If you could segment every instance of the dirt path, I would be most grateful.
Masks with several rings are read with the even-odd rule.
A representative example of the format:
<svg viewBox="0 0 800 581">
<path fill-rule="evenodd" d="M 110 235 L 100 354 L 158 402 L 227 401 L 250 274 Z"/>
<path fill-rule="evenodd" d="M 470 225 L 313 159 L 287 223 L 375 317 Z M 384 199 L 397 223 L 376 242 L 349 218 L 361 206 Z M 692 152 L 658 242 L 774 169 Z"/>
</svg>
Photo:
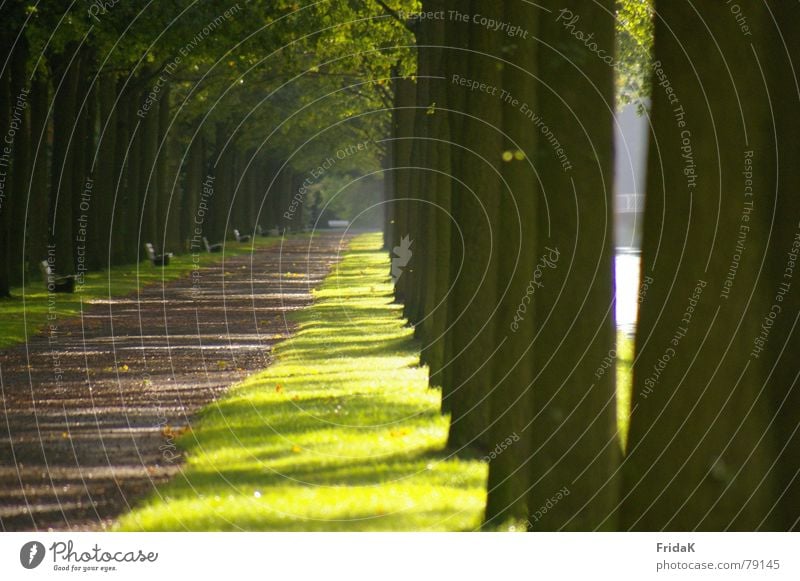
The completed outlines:
<svg viewBox="0 0 800 581">
<path fill-rule="evenodd" d="M 78 530 L 103 528 L 134 502 L 180 471 L 180 460 L 172 439 L 184 428 L 198 408 L 220 396 L 232 384 L 269 364 L 272 346 L 293 331 L 285 322 L 285 313 L 311 304 L 310 289 L 319 284 L 339 257 L 341 233 L 316 234 L 310 246 L 308 240 L 293 240 L 244 256 L 225 260 L 225 264 L 206 268 L 176 281 L 146 288 L 137 295 L 85 304 L 82 318 L 55 321 L 56 329 L 1 353 L 2 407 L 0 421 L 0 530 L 67 529 Z"/>
</svg>

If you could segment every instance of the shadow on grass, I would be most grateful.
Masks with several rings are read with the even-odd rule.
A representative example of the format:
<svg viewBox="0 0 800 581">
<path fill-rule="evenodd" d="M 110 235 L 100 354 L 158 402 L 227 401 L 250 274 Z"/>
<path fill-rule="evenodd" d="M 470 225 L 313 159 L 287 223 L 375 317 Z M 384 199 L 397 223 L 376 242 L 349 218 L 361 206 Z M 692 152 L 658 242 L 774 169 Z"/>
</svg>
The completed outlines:
<svg viewBox="0 0 800 581">
<path fill-rule="evenodd" d="M 444 450 L 448 420 L 439 413 L 440 393 L 427 388 L 427 371 L 419 366 L 418 347 L 392 299 L 388 256 L 380 250 L 381 236 L 372 234 L 353 239 L 350 251 L 317 292 L 315 305 L 293 315 L 300 327 L 297 335 L 276 347 L 277 364 L 233 389 L 226 398 L 203 409 L 193 430 L 179 440 L 188 457 L 182 473 L 118 523 L 119 530 L 473 530 L 480 526 L 485 498 L 486 465 L 479 461 L 452 457 Z"/>
</svg>

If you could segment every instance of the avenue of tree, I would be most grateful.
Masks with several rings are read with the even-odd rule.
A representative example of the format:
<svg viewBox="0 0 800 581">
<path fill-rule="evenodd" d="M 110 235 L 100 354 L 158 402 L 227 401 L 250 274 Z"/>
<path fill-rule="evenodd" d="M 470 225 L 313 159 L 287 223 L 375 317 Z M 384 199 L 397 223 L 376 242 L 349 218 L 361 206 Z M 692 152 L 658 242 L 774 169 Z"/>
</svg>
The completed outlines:
<svg viewBox="0 0 800 581">
<path fill-rule="evenodd" d="M 723 2 L 577 0 L 539 1 L 354 0 L 314 3 L 258 0 L 227 5 L 178 1 L 66 11 L 59 2 L 18 2 L 2 8 L 0 98 L 0 296 L 32 277 L 39 261 L 53 254 L 60 275 L 139 260 L 145 240 L 172 252 L 188 251 L 201 235 L 214 242 L 261 227 L 292 231 L 307 228 L 325 201 L 305 195 L 329 169 L 343 189 L 364 174 L 383 177 L 386 250 L 411 251 L 394 288 L 420 343 L 431 386 L 442 392 L 442 413 L 450 415 L 449 446 L 459 453 L 489 458 L 486 527 L 525 522 L 528 530 L 793 530 L 800 527 L 800 398 L 797 385 L 800 225 L 800 88 L 796 65 L 800 52 L 800 5 L 794 2 L 748 2 L 745 22 Z M 648 95 L 649 132 L 642 279 L 627 443 L 619 432 L 614 365 L 599 371 L 605 358 L 615 358 L 613 165 L 615 108 Z"/>
</svg>

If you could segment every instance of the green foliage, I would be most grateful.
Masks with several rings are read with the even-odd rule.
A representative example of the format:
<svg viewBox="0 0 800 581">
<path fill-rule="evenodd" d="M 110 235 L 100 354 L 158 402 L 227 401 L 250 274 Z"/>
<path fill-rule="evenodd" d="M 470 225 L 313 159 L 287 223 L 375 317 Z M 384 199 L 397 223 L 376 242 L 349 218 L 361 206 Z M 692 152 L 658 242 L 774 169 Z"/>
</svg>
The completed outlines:
<svg viewBox="0 0 800 581">
<path fill-rule="evenodd" d="M 617 0 L 617 101 L 619 106 L 641 101 L 650 95 L 650 64 L 652 60 L 653 42 L 653 0 Z"/>
<path fill-rule="evenodd" d="M 119 530 L 471 530 L 479 527 L 485 499 L 486 465 L 478 460 L 457 459 L 444 451 L 448 419 L 439 415 L 439 392 L 427 388 L 427 369 L 419 367 L 419 351 L 397 305 L 393 302 L 387 255 L 380 251 L 381 235 L 371 234 L 354 239 L 348 254 L 316 294 L 316 303 L 295 315 L 300 331 L 277 348 L 278 362 L 264 372 L 245 381 L 222 400 L 205 408 L 197 425 L 179 441 L 189 456 L 181 475 L 159 489 L 148 501 L 120 520 Z"/>
</svg>

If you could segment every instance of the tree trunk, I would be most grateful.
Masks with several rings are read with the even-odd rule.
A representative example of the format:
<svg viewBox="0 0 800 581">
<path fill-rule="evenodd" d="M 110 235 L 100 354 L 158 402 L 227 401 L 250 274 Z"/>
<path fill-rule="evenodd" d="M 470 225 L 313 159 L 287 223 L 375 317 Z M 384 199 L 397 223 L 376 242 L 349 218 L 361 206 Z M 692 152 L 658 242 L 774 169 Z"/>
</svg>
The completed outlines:
<svg viewBox="0 0 800 581">
<path fill-rule="evenodd" d="M 127 241 L 130 221 L 136 216 L 135 206 L 130 198 L 131 194 L 128 184 L 129 173 L 128 169 L 131 155 L 131 137 L 133 128 L 131 124 L 133 120 L 130 113 L 132 96 L 124 87 L 124 79 L 120 78 L 117 82 L 117 91 L 119 95 L 115 112 L 116 124 L 114 147 L 113 184 L 110 201 L 110 212 L 111 219 L 109 224 L 108 239 L 111 245 L 112 264 L 121 264 L 126 262 L 127 254 Z"/>
<path fill-rule="evenodd" d="M 11 273 L 11 217 L 12 213 L 11 196 L 11 151 L 0 143 L 0 297 L 10 297 Z M 11 79 L 10 67 L 6 67 L 4 70 L 0 70 L 0 139 L 4 140 L 9 128 L 11 113 L 11 97 L 10 93 Z M 0 46 L 3 50 L 3 54 L 7 54 L 11 46 L 11 42 L 6 31 L 0 29 Z"/>
<path fill-rule="evenodd" d="M 473 117 L 465 118 L 461 144 L 468 149 L 463 159 L 460 174 L 468 190 L 459 189 L 452 201 L 456 223 L 463 237 L 465 263 L 460 275 L 454 280 L 452 298 L 455 318 L 451 329 L 453 355 L 451 417 L 449 444 L 452 448 L 474 446 L 484 451 L 493 446 L 489 441 L 489 417 L 488 396 L 493 387 L 491 359 L 496 343 L 494 328 L 497 302 L 496 283 L 498 263 L 497 231 L 501 185 L 498 174 L 503 148 L 503 138 L 498 129 L 502 123 L 502 109 L 498 98 L 486 92 L 472 91 L 467 96 L 467 113 Z M 460 76 L 494 87 L 502 85 L 502 68 L 499 64 L 503 40 L 496 32 L 473 25 L 470 31 L 470 50 L 466 69 Z M 473 0 L 471 13 L 479 13 L 488 18 L 502 22 L 503 10 L 500 3 L 488 4 Z M 464 86 L 454 86 L 452 91 L 469 91 Z"/>
<path fill-rule="evenodd" d="M 799 316 L 791 253 L 800 243 L 800 204 L 797 199 L 797 91 L 781 40 L 766 4 L 748 5 L 749 34 L 743 34 L 726 3 L 703 3 L 690 10 L 676 3 L 657 0 L 652 126 L 641 272 L 652 279 L 640 312 L 628 453 L 624 468 L 623 528 L 642 530 L 743 530 L 796 528 L 800 512 L 797 501 L 798 446 L 797 339 L 793 329 Z M 797 55 L 798 7 L 781 7 L 783 32 Z"/>
<path fill-rule="evenodd" d="M 612 530 L 616 527 L 617 479 L 620 452 L 616 422 L 615 375 L 612 369 L 602 377 L 595 374 L 602 360 L 615 350 L 616 342 L 613 304 L 614 265 L 612 192 L 613 176 L 613 115 L 615 103 L 612 69 L 591 47 L 611 53 L 614 46 L 614 1 L 574 0 L 565 4 L 549 1 L 542 4 L 552 11 L 539 14 L 537 73 L 542 82 L 537 87 L 538 101 L 523 119 L 538 138 L 536 165 L 541 179 L 542 195 L 537 205 L 537 264 L 527 264 L 534 292 L 531 296 L 537 336 L 531 351 L 536 375 L 533 385 L 533 417 L 529 432 L 533 451 L 529 462 L 532 486 L 528 497 L 532 530 Z M 539 510 L 553 503 L 554 496 L 559 504 L 552 509 Z M 569 14 L 579 18 L 568 28 Z M 580 40 L 593 32 L 591 43 Z M 524 325 L 531 314 L 521 313 Z"/>
<path fill-rule="evenodd" d="M 77 114 L 77 92 L 79 73 L 79 57 L 74 54 L 77 48 L 75 44 L 68 44 L 62 53 L 53 54 L 49 60 L 55 87 L 53 110 L 53 150 L 50 194 L 51 194 L 50 208 L 51 218 L 50 245 L 56 273 L 60 275 L 72 274 L 76 271 L 73 259 L 73 211 L 72 206 L 74 185 L 75 153 L 80 144 L 76 143 L 73 131 Z"/>
<path fill-rule="evenodd" d="M 111 212 L 117 185 L 115 170 L 116 133 L 119 116 L 115 107 L 117 78 L 113 74 L 104 74 L 99 78 L 98 97 L 99 131 L 97 140 L 96 165 L 91 174 L 97 176 L 92 197 L 92 214 L 94 218 L 89 233 L 89 246 L 88 267 L 92 270 L 98 270 L 111 265 L 110 243 L 112 239 L 109 227 L 111 223 Z"/>
<path fill-rule="evenodd" d="M 425 278 L 423 337 L 422 358 L 429 367 L 429 381 L 431 385 L 441 385 L 441 374 L 444 358 L 445 337 L 447 332 L 447 292 L 450 286 L 451 200 L 451 172 L 450 134 L 448 120 L 448 90 L 446 42 L 446 27 L 444 19 L 429 20 L 431 28 L 426 42 L 432 46 L 429 67 L 430 75 L 445 78 L 429 80 L 429 99 L 431 106 L 425 115 L 428 136 L 432 139 L 428 143 L 428 203 L 421 208 L 427 215 L 427 235 L 421 258 L 425 260 Z M 434 0 L 422 6 L 424 11 L 438 12 L 445 9 L 445 0 Z"/>
<path fill-rule="evenodd" d="M 530 486 L 530 428 L 533 393 L 531 386 L 535 373 L 532 345 L 537 328 L 533 313 L 533 297 L 529 294 L 532 269 L 541 254 L 537 239 L 537 208 L 540 191 L 535 167 L 537 136 L 520 110 L 521 102 L 536 108 L 540 86 L 536 83 L 538 45 L 518 40 L 509 44 L 504 57 L 509 61 L 503 69 L 503 92 L 495 97 L 502 102 L 504 140 L 501 171 L 505 186 L 500 202 L 500 219 L 497 225 L 497 244 L 500 249 L 498 285 L 499 316 L 495 333 L 504 341 L 492 360 L 494 389 L 490 396 L 491 420 L 489 441 L 496 446 L 490 453 L 486 523 L 492 527 L 503 524 L 508 518 L 527 518 L 527 493 Z M 538 30 L 539 8 L 515 2 L 506 4 L 504 19 L 530 32 Z M 518 313 L 525 315 L 521 323 L 514 322 Z M 500 454 L 495 453 L 499 444 Z"/>
<path fill-rule="evenodd" d="M 13 160 L 10 203 L 11 219 L 10 246 L 12 250 L 9 257 L 10 281 L 13 286 L 23 281 L 26 258 L 24 253 L 27 197 L 30 175 L 29 141 L 30 137 L 29 93 L 27 65 L 28 55 L 28 46 L 27 41 L 23 35 L 15 44 L 11 57 L 11 116 L 15 129 L 13 135 Z"/>
<path fill-rule="evenodd" d="M 399 78 L 394 81 L 394 95 L 395 139 L 393 143 L 394 157 L 395 203 L 395 225 L 392 244 L 392 258 L 397 260 L 402 239 L 410 236 L 412 226 L 410 220 L 410 204 L 409 200 L 412 196 L 410 189 L 412 171 L 409 168 L 411 160 L 412 139 L 414 128 L 415 84 L 410 78 Z M 395 282 L 395 297 L 398 302 L 402 302 L 406 295 L 409 277 L 393 275 Z"/>
<path fill-rule="evenodd" d="M 38 273 L 38 264 L 47 257 L 48 224 L 48 203 L 49 149 L 49 81 L 43 72 L 37 71 L 32 82 L 30 104 L 30 155 L 31 169 L 30 188 L 28 192 L 27 235 L 26 246 L 29 272 Z"/>
</svg>

